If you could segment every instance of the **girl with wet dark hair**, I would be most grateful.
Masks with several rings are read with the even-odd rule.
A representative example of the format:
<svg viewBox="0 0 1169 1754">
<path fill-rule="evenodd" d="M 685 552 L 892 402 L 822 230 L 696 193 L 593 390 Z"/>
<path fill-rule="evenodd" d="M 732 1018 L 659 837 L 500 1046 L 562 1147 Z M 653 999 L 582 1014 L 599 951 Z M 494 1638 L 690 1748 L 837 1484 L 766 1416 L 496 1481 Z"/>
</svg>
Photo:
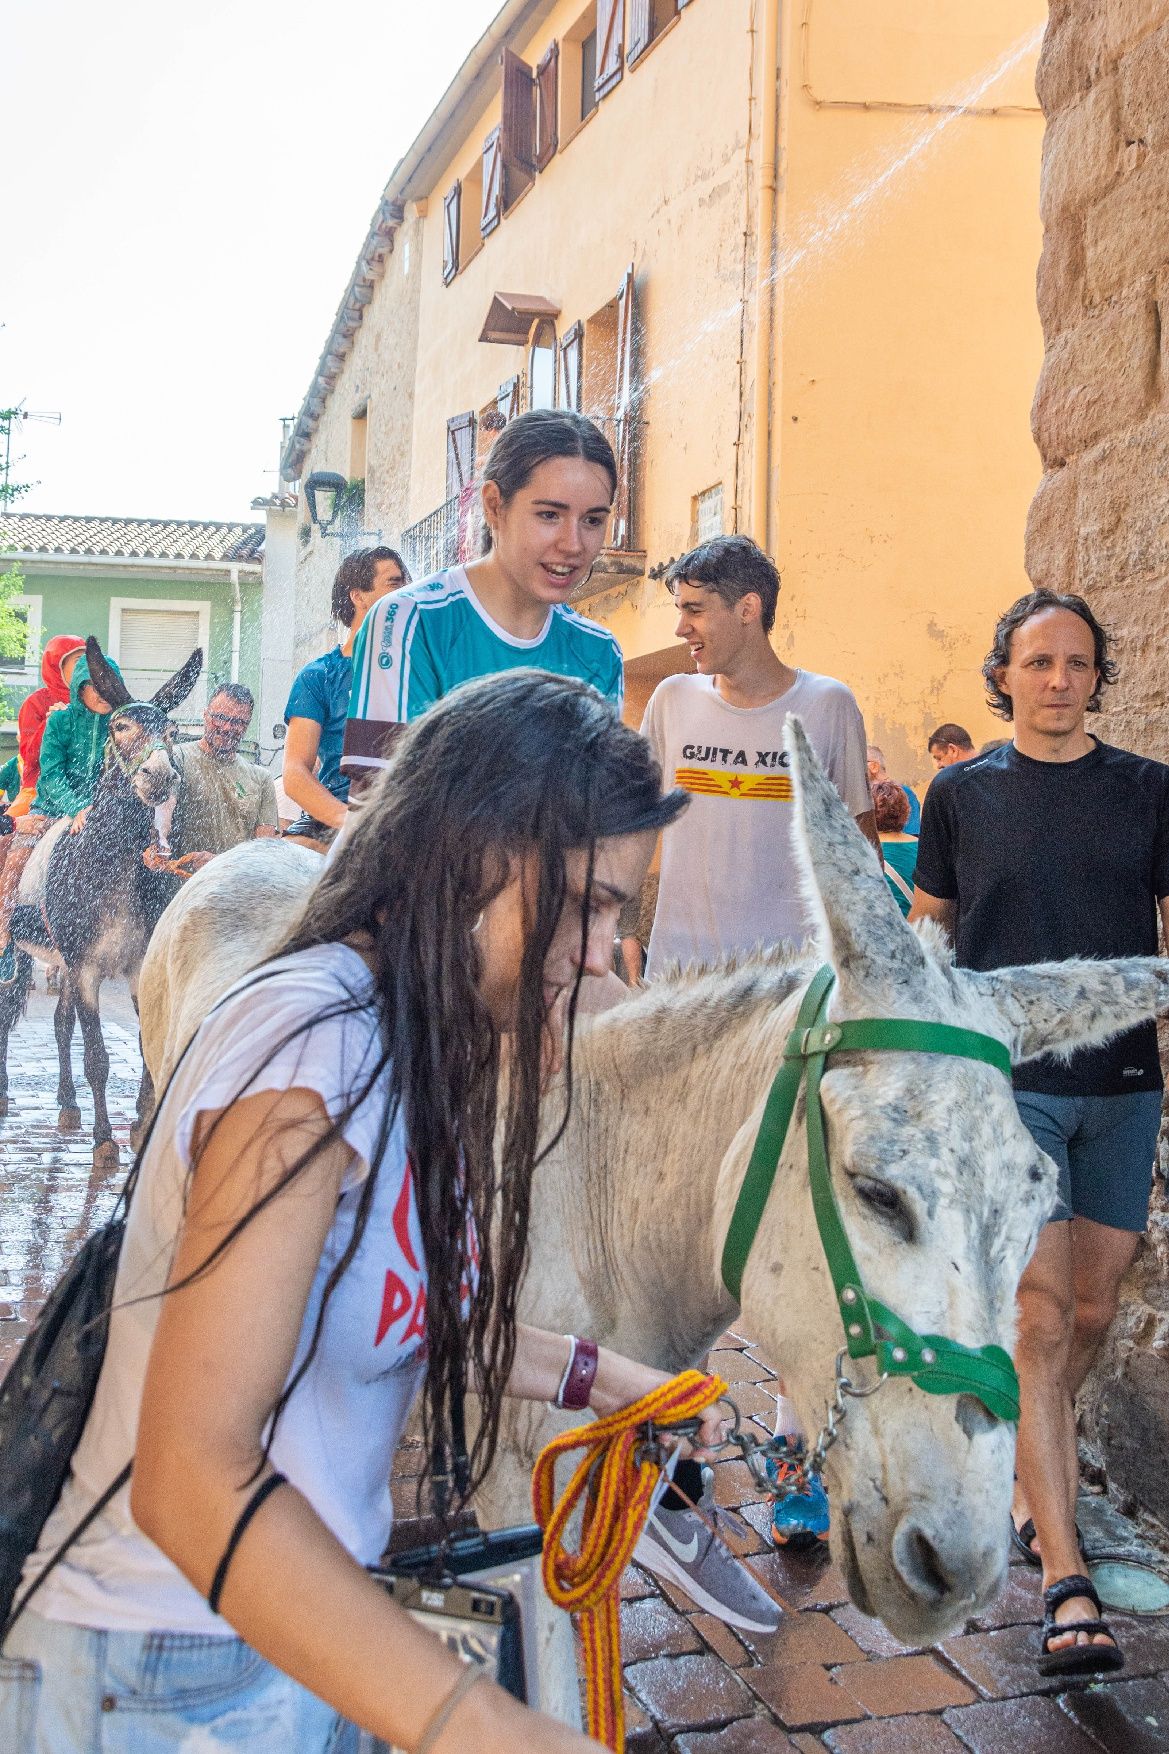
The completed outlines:
<svg viewBox="0 0 1169 1754">
<path fill-rule="evenodd" d="M 336 1754 L 355 1745 L 354 1723 L 400 1748 L 440 1754 L 567 1754 L 595 1746 L 576 1732 L 528 1711 L 486 1679 L 468 1689 L 458 1657 L 423 1631 L 365 1574 L 391 1533 L 391 1459 L 418 1390 L 427 1451 L 451 1445 L 453 1404 L 473 1389 L 483 1413 L 468 1459 L 471 1489 L 491 1466 L 504 1394 L 612 1410 L 644 1394 L 662 1378 L 643 1365 L 517 1323 L 542 1096 L 562 1008 L 570 1101 L 572 1020 L 581 973 L 607 969 L 619 907 L 637 892 L 657 833 L 681 811 L 684 794 L 666 794 L 649 748 L 590 687 L 529 671 L 462 687 L 411 728 L 280 953 L 234 989 L 205 1020 L 164 1094 L 129 1216 L 102 1379 L 67 1485 L 25 1574 L 30 1581 L 134 1451 L 134 1475 L 47 1579 L 0 1656 L 0 1746 L 10 1754 L 88 1754 L 101 1711 L 131 1715 L 120 1744 L 140 1754 L 231 1744 L 255 1754 Z M 496 1107 L 502 1043 L 508 1047 L 506 1095 Z"/>
<path fill-rule="evenodd" d="M 613 451 L 601 430 L 585 416 L 567 410 L 533 410 L 510 421 L 494 442 L 483 469 L 481 500 L 485 552 L 466 566 L 455 565 L 374 607 L 359 634 L 354 651 L 354 678 L 341 770 L 359 785 L 384 765 L 399 729 L 463 681 L 529 664 L 586 681 L 620 708 L 623 689 L 622 651 L 611 632 L 567 607 L 572 596 L 587 580 L 604 544 L 618 479 Z"/>
</svg>

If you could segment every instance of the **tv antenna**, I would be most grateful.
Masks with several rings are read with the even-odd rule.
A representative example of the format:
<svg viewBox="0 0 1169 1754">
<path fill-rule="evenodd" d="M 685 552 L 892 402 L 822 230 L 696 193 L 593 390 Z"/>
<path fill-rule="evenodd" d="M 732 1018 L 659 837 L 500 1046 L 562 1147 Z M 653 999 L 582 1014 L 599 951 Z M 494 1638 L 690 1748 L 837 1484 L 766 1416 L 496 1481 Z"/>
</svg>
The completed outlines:
<svg viewBox="0 0 1169 1754">
<path fill-rule="evenodd" d="M 12 433 L 14 428 L 28 421 L 43 424 L 60 426 L 62 419 L 60 411 L 29 410 L 24 407 L 23 402 L 9 408 L 0 409 L 0 435 L 3 439 L 2 477 L 0 477 L 0 509 L 7 508 L 11 497 L 10 478 Z"/>
</svg>

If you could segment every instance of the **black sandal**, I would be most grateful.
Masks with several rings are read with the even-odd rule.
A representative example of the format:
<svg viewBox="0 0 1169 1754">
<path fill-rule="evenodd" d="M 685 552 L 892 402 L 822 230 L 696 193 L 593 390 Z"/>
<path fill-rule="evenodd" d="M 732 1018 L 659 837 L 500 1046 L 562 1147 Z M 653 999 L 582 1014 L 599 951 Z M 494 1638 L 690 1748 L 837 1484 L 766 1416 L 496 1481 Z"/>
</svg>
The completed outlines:
<svg viewBox="0 0 1169 1754">
<path fill-rule="evenodd" d="M 1042 1569 L 1042 1555 L 1031 1546 L 1036 1537 L 1034 1521 L 1028 1517 L 1022 1525 L 1016 1525 L 1012 1515 L 1010 1519 L 1011 1544 L 1033 1568 Z M 1076 1537 L 1080 1552 L 1086 1557 L 1086 1552 L 1083 1535 L 1077 1522 L 1075 1526 Z"/>
<path fill-rule="evenodd" d="M 1031 1518 L 1027 1518 L 1022 1525 L 1016 1525 L 1012 1514 L 1010 1518 L 1011 1544 L 1023 1557 L 1026 1563 L 1041 1570 L 1042 1564 L 1041 1555 L 1030 1544 L 1036 1537 L 1035 1525 Z"/>
<path fill-rule="evenodd" d="M 1124 1669 L 1124 1658 L 1115 1636 L 1103 1614 L 1099 1596 L 1089 1577 L 1082 1575 L 1071 1575 L 1057 1581 L 1043 1593 L 1045 1617 L 1042 1627 L 1038 1668 L 1041 1675 L 1068 1677 L 1114 1672 Z M 1099 1618 L 1060 1623 L 1054 1618 L 1059 1607 L 1077 1596 L 1091 1600 L 1097 1611 Z M 1055 1651 L 1050 1649 L 1050 1639 L 1068 1635 L 1075 1636 L 1082 1632 L 1094 1636 L 1103 1635 L 1112 1641 L 1109 1645 L 1073 1643 Z"/>
</svg>

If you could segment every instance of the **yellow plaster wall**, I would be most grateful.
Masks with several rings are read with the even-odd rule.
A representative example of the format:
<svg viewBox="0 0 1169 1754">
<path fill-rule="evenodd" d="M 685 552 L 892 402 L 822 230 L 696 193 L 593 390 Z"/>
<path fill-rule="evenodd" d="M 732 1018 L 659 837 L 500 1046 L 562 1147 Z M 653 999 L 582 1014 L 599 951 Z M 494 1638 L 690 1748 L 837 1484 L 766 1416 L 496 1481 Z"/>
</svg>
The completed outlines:
<svg viewBox="0 0 1169 1754">
<path fill-rule="evenodd" d="M 921 780 L 931 772 L 923 738 L 939 719 L 959 718 L 979 741 L 1001 729 L 984 711 L 978 670 L 996 613 L 1025 587 L 1021 534 L 1039 469 L 1029 430 L 1029 404 L 1042 353 L 1034 305 L 1041 125 L 1032 86 L 1037 44 L 976 100 L 1011 113 L 954 116 L 932 107 L 969 99 L 987 70 L 1043 22 L 1042 0 L 929 0 L 794 0 L 782 15 L 780 253 L 787 266 L 775 295 L 772 375 L 770 544 L 785 578 L 776 640 L 784 655 L 849 681 L 897 773 Z M 739 528 L 751 529 L 760 45 L 748 27 L 766 0 L 695 0 L 600 105 L 447 288 L 441 278 L 444 193 L 473 166 L 499 114 L 498 99 L 461 123 L 427 187 L 427 212 L 409 223 L 418 297 L 413 398 L 385 391 L 411 368 L 412 334 L 380 320 L 380 290 L 314 445 L 312 463 L 335 467 L 356 390 L 371 390 L 371 475 L 413 522 L 444 501 L 447 418 L 483 406 L 524 362 L 524 351 L 477 341 L 494 292 L 536 292 L 559 304 L 558 334 L 612 300 L 630 259 L 636 264 L 641 408 L 634 533 L 650 568 L 689 545 L 693 495 L 721 481 L 728 529 L 733 524 L 737 453 Z M 582 607 L 612 626 L 643 681 L 675 660 L 674 610 L 662 585 L 643 577 L 607 586 Z M 581 0 L 562 0 L 518 51 L 533 67 L 554 38 L 563 42 L 581 17 Z M 392 408 L 393 453 L 377 429 Z"/>
<path fill-rule="evenodd" d="M 441 286 L 443 195 L 472 164 L 499 113 L 498 101 L 467 125 L 464 141 L 432 179 L 423 229 L 422 289 L 410 507 L 416 519 L 436 508 L 445 496 L 445 437 L 447 417 L 485 405 L 503 381 L 524 367 L 524 350 L 477 342 L 495 291 L 539 293 L 561 306 L 558 334 L 614 298 L 629 261 L 636 263 L 642 373 L 660 371 L 644 401 L 635 534 L 651 566 L 682 551 L 689 542 L 693 495 L 723 481 L 728 518 L 732 502 L 738 417 L 741 296 L 747 192 L 745 160 L 751 66 L 748 0 L 692 0 L 674 25 L 626 75 L 529 189 L 450 287 Z M 662 586 L 647 581 L 611 594 L 620 607 L 620 636 L 630 658 L 672 642 L 673 612 Z M 518 52 L 533 66 L 553 39 L 563 40 L 582 10 L 578 0 L 565 0 Z"/>
<path fill-rule="evenodd" d="M 777 289 L 778 420 L 773 422 L 773 541 L 783 576 L 777 644 L 784 657 L 841 676 L 857 691 L 870 731 L 899 777 L 923 779 L 932 772 L 924 740 L 939 720 L 957 719 L 980 741 L 1004 731 L 986 711 L 978 672 L 996 617 L 1029 584 L 1023 569 L 1023 530 L 1040 467 L 1030 434 L 1029 405 L 1043 349 L 1033 292 L 1040 243 L 1038 188 L 1042 123 L 1039 113 L 969 116 L 827 107 L 804 89 L 808 74 L 817 99 L 930 103 L 968 94 L 1006 51 L 1043 25 L 1041 0 L 930 0 L 813 0 L 808 37 L 792 41 L 787 94 L 781 259 L 794 263 Z M 1036 46 L 980 97 L 981 104 L 1033 105 Z M 873 199 L 847 205 L 875 180 Z"/>
</svg>

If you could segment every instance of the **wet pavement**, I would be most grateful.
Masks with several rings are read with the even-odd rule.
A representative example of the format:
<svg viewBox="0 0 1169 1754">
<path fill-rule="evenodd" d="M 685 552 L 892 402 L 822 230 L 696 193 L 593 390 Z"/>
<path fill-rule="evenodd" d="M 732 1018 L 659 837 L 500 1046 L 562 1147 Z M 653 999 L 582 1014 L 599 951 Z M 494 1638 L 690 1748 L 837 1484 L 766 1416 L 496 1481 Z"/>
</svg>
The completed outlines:
<svg viewBox="0 0 1169 1754">
<path fill-rule="evenodd" d="M 1072 1692 L 1040 1679 L 1033 1664 L 1040 1608 L 1037 1575 L 1019 1561 L 992 1610 L 935 1649 L 905 1647 L 848 1603 L 843 1581 L 823 1550 L 802 1554 L 776 1551 L 767 1540 L 768 1511 L 742 1462 L 715 1464 L 718 1502 L 738 1509 L 746 1526 L 747 1561 L 787 1607 L 779 1631 L 766 1638 L 740 1636 L 634 1566 L 624 1580 L 623 1630 L 629 1750 L 635 1754 L 1009 1754 L 1169 1754 L 1169 1620 L 1112 1616 L 1125 1653 L 1127 1669 L 1117 1681 Z M 57 1274 L 81 1240 L 109 1211 L 131 1157 L 128 1146 L 139 1068 L 135 1022 L 125 991 L 112 993 L 103 1010 L 111 1067 L 108 1103 L 124 1166 L 95 1177 L 91 1167 L 91 1106 L 80 1070 L 80 1042 L 73 1048 L 84 1130 L 64 1137 L 56 1127 L 56 1061 L 50 998 L 41 991 L 11 1042 L 12 1113 L 0 1126 L 0 1375 Z M 769 1427 L 776 1374 L 746 1336 L 727 1335 L 712 1360 L 746 1413 Z M 1166 1563 L 1106 1500 L 1087 1496 L 1078 1515 L 1091 1550 Z M 417 1457 L 403 1452 L 403 1476 L 417 1472 Z"/>
</svg>

